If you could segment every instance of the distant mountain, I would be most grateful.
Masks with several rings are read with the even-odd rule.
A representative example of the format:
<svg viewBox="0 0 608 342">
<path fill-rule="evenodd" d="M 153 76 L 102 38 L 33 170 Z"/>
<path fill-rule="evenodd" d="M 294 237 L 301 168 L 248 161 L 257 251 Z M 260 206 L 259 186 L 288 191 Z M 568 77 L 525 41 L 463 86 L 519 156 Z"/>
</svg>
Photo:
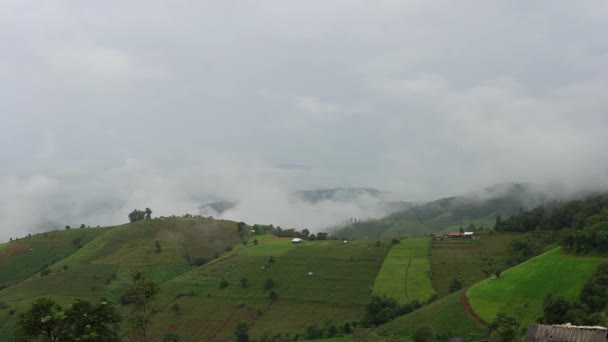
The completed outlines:
<svg viewBox="0 0 608 342">
<path fill-rule="evenodd" d="M 552 196 L 536 191 L 531 185 L 520 183 L 509 183 L 490 187 L 477 194 L 448 197 L 417 205 L 411 205 L 382 219 L 358 222 L 336 229 L 336 235 L 350 237 L 374 237 L 385 236 L 418 235 L 450 230 L 471 225 L 489 227 L 493 226 L 497 215 L 505 218 L 515 214 L 521 210 L 531 208 L 550 200 Z"/>
<path fill-rule="evenodd" d="M 314 204 L 324 201 L 333 201 L 345 203 L 354 202 L 365 202 L 365 200 L 370 200 L 374 201 L 388 213 L 391 213 L 403 210 L 414 204 L 403 201 L 389 200 L 395 195 L 391 193 L 372 188 L 345 187 L 343 188 L 338 188 L 311 190 L 297 191 L 290 194 L 291 199 L 302 201 Z M 238 201 L 232 200 L 226 200 L 222 201 L 210 202 L 199 207 L 199 213 L 204 216 L 211 216 L 220 214 L 238 205 Z"/>
<path fill-rule="evenodd" d="M 349 202 L 361 197 L 365 196 L 381 200 L 385 198 L 388 193 L 372 188 L 366 188 L 348 187 L 346 188 L 338 188 L 326 189 L 312 190 L 298 191 L 293 193 L 292 196 L 299 199 L 313 203 L 315 203 L 326 200 L 330 200 L 344 202 Z"/>
</svg>

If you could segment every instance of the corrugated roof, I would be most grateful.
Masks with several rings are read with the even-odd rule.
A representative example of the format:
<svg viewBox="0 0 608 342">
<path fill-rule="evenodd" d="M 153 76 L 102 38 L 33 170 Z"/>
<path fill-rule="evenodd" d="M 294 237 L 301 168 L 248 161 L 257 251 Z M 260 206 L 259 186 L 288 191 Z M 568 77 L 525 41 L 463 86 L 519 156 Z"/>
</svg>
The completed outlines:
<svg viewBox="0 0 608 342">
<path fill-rule="evenodd" d="M 568 324 L 562 325 L 551 325 L 531 324 L 528 327 L 524 340 L 526 342 L 605 342 L 608 330 L 604 327 L 592 326 L 576 326 Z"/>
</svg>

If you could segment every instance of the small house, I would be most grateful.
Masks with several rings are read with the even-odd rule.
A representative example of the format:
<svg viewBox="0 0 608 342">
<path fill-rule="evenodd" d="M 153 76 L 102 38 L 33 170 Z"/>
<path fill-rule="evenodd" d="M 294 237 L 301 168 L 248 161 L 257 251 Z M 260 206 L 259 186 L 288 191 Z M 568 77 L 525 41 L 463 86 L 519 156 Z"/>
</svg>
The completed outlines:
<svg viewBox="0 0 608 342">
<path fill-rule="evenodd" d="M 599 326 L 577 326 L 569 324 L 557 325 L 530 324 L 524 338 L 524 342 L 552 342 L 556 341 L 563 342 L 579 342 L 583 341 L 588 342 L 605 342 L 608 330 L 607 328 Z"/>
<path fill-rule="evenodd" d="M 462 235 L 463 238 L 468 239 L 475 239 L 475 237 L 474 232 L 464 232 Z"/>
<path fill-rule="evenodd" d="M 434 240 L 439 241 L 443 240 L 445 239 L 445 235 L 441 233 L 438 233 L 434 235 Z"/>
<path fill-rule="evenodd" d="M 461 237 L 461 233 L 459 232 L 450 232 L 449 234 L 448 232 L 448 237 L 451 238 L 459 238 Z"/>
<path fill-rule="evenodd" d="M 294 244 L 298 244 L 302 242 L 303 240 L 300 238 L 294 238 L 290 241 Z"/>
</svg>

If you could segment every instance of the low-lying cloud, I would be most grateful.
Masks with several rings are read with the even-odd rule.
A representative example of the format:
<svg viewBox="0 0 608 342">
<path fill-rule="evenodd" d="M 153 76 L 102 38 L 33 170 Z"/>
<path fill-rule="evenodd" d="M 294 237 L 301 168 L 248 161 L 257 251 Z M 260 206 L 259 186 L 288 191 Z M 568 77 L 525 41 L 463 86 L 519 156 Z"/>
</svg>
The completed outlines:
<svg viewBox="0 0 608 342">
<path fill-rule="evenodd" d="M 558 183 L 568 188 L 603 188 L 607 177 L 608 115 L 608 42 L 602 32 L 608 32 L 608 5 L 602 0 L 521 2 L 499 1 L 331 1 L 242 3 L 228 2 L 188 2 L 170 7 L 160 2 L 65 2 L 49 4 L 23 0 L 6 2 L 0 9 L 0 89 L 0 239 L 38 230 L 80 224 L 99 225 L 122 223 L 131 209 L 150 206 L 158 216 L 194 212 L 199 205 L 216 200 L 239 200 L 239 206 L 224 214 L 239 220 L 299 227 L 321 227 L 345 218 L 381 215 L 371 199 L 355 203 L 301 203 L 288 199 L 292 191 L 339 187 L 372 187 L 401 194 L 400 199 L 416 201 L 469 192 L 503 182 Z"/>
</svg>

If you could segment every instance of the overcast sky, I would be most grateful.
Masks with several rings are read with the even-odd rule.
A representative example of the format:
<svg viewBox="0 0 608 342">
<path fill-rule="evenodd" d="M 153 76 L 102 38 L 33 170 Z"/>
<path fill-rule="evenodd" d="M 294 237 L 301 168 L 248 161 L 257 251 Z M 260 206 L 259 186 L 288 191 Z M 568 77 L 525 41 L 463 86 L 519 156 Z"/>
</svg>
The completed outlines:
<svg viewBox="0 0 608 342">
<path fill-rule="evenodd" d="M 129 210 L 149 206 L 158 214 L 183 213 L 210 199 L 248 198 L 254 204 L 241 219 L 275 221 L 293 225 L 327 224 L 333 212 L 345 208 L 327 208 L 313 224 L 289 213 L 280 203 L 289 191 L 324 187 L 363 186 L 398 192 L 407 200 L 422 200 L 469 191 L 508 181 L 542 182 L 559 181 L 568 184 L 586 184 L 606 177 L 608 150 L 608 1 L 593 1 L 352 1 L 54 1 L 0 0 L 0 239 L 63 224 L 109 224 L 125 222 Z M 305 217 L 315 216 L 315 210 L 308 207 Z"/>
</svg>

